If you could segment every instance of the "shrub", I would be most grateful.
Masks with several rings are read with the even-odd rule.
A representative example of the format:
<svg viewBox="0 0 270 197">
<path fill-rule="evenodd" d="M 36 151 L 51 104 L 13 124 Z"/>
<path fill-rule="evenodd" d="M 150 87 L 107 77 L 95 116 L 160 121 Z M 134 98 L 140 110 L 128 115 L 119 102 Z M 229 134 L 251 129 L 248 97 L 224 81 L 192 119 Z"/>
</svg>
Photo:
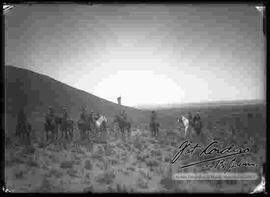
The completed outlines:
<svg viewBox="0 0 270 197">
<path fill-rule="evenodd" d="M 61 168 L 73 168 L 73 162 L 71 161 L 63 161 L 60 165 Z"/>
<path fill-rule="evenodd" d="M 143 189 L 147 189 L 148 187 L 147 181 L 140 178 L 139 178 L 137 182 L 138 187 Z"/>
<path fill-rule="evenodd" d="M 90 170 L 92 169 L 92 165 L 90 161 L 91 160 L 86 160 L 85 163 L 85 167 L 84 165 L 85 169 Z"/>
<path fill-rule="evenodd" d="M 67 171 L 68 175 L 72 177 L 80 177 L 77 175 L 77 171 L 75 169 L 71 169 Z"/>
<path fill-rule="evenodd" d="M 29 159 L 26 163 L 28 166 L 33 167 L 38 167 L 38 163 L 34 161 L 31 159 Z"/>
<path fill-rule="evenodd" d="M 163 185 L 164 188 L 168 190 L 175 188 L 174 187 L 174 182 L 171 178 L 167 177 L 164 177 L 166 178 L 161 179 L 160 184 Z"/>
<path fill-rule="evenodd" d="M 39 188 L 38 187 L 38 192 L 52 192 L 56 189 L 55 188 L 50 182 L 47 178 L 44 178 L 42 181 L 42 182 Z"/>
<path fill-rule="evenodd" d="M 89 186 L 85 188 L 84 187 L 83 192 L 91 193 L 93 191 L 93 187 L 91 186 Z"/>
<path fill-rule="evenodd" d="M 14 174 L 16 179 L 20 179 L 24 178 L 24 174 L 23 170 L 18 170 L 20 171 L 15 172 L 15 174 Z"/>
<path fill-rule="evenodd" d="M 159 166 L 159 162 L 158 162 L 154 160 L 151 160 L 146 162 L 147 166 L 152 167 L 150 168 L 155 167 Z"/>
<path fill-rule="evenodd" d="M 115 178 L 115 175 L 113 171 L 108 171 L 110 172 L 106 172 L 99 177 L 97 178 L 97 182 L 106 184 L 110 184 L 112 183 L 114 178 Z"/>
<path fill-rule="evenodd" d="M 50 174 L 58 178 L 62 177 L 63 175 L 64 174 L 56 169 L 51 169 L 50 172 Z"/>
<path fill-rule="evenodd" d="M 33 154 L 35 152 L 35 148 L 32 146 L 28 146 L 24 148 L 22 154 Z"/>
</svg>

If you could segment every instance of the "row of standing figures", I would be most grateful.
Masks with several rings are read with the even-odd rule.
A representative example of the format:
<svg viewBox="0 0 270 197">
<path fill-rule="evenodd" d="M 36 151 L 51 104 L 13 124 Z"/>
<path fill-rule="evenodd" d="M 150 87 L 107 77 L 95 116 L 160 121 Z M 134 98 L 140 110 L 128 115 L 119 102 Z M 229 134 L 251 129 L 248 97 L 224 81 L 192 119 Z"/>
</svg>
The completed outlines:
<svg viewBox="0 0 270 197">
<path fill-rule="evenodd" d="M 64 119 L 65 116 L 61 117 L 54 115 L 53 109 L 49 107 L 49 112 L 45 116 L 44 128 L 46 141 L 52 140 L 53 141 L 59 139 L 64 139 L 73 140 L 74 137 L 75 121 L 68 119 Z M 77 128 L 78 128 L 81 140 L 88 139 L 92 136 L 96 136 L 102 133 L 107 133 L 108 119 L 103 115 L 98 115 L 94 116 L 93 113 L 89 114 L 85 113 L 83 117 L 80 118 L 77 122 Z M 17 122 L 15 134 L 19 139 L 21 143 L 30 144 L 30 136 L 32 132 L 32 128 L 30 123 L 28 122 L 25 114 L 23 110 L 20 110 L 17 117 Z M 117 123 L 120 131 L 123 135 L 126 134 L 130 136 L 131 132 L 131 122 L 129 121 L 120 114 L 119 114 L 114 117 L 113 124 Z"/>
<path fill-rule="evenodd" d="M 98 114 L 94 115 L 93 111 L 92 113 L 88 114 L 83 110 L 80 118 L 77 122 L 77 127 L 79 131 L 81 140 L 88 139 L 88 140 L 92 137 L 97 137 L 97 136 L 101 137 L 102 134 L 108 134 L 108 122 L 107 118 L 103 115 Z M 50 119 L 53 121 L 48 121 L 48 117 L 46 120 L 44 126 L 46 133 L 46 139 L 49 140 L 49 133 L 50 133 L 53 139 L 57 139 L 58 134 L 60 129 L 61 133 L 61 138 L 64 138 L 72 140 L 74 135 L 74 131 L 75 123 L 73 120 L 68 119 L 64 120 L 64 118 L 58 117 L 54 117 Z M 118 114 L 120 115 L 116 115 L 112 123 L 117 123 L 120 131 L 123 134 L 131 135 L 131 122 L 126 119 L 126 118 L 121 115 L 123 114 Z"/>
<path fill-rule="evenodd" d="M 49 113 L 45 117 L 44 129 L 46 134 L 46 140 L 48 141 L 50 137 L 53 141 L 59 139 L 59 130 L 62 139 L 66 138 L 67 139 L 73 140 L 74 134 L 75 123 L 72 119 L 67 119 L 66 110 L 65 108 L 63 117 L 55 116 L 52 108 L 49 106 Z M 92 136 L 96 136 L 99 134 L 103 133 L 107 134 L 107 127 L 108 121 L 104 115 L 97 114 L 96 117 L 92 111 L 89 115 L 83 110 L 81 117 L 77 122 L 77 126 L 79 131 L 81 140 L 88 139 Z M 30 134 L 32 130 L 31 126 L 27 120 L 25 115 L 23 111 L 21 110 L 18 115 L 18 120 L 16 128 L 16 135 L 28 143 L 30 143 Z M 187 137 L 188 133 L 191 133 L 195 131 L 195 134 L 199 135 L 202 127 L 201 123 L 200 118 L 192 120 L 181 115 L 181 119 L 177 118 L 178 122 L 183 124 L 185 128 L 185 137 Z M 124 113 L 121 112 L 120 114 L 116 115 L 112 123 L 117 123 L 120 131 L 122 135 L 127 134 L 129 137 L 131 134 L 131 122 L 127 120 L 126 116 L 123 116 Z M 151 119 L 149 126 L 152 136 L 158 136 L 159 132 L 160 124 L 156 120 L 156 112 L 152 111 Z M 191 132 L 187 132 L 191 129 Z"/>
</svg>

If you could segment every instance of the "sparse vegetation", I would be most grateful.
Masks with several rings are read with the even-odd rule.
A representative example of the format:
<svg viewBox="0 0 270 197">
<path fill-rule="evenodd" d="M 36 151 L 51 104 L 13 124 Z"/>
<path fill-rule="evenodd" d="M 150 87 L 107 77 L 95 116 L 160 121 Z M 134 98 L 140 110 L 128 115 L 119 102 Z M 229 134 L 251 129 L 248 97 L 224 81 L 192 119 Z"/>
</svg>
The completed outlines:
<svg viewBox="0 0 270 197">
<path fill-rule="evenodd" d="M 54 177 L 59 178 L 63 176 L 63 173 L 58 170 L 54 168 L 52 169 L 51 169 L 48 176 L 56 176 Z"/>
<path fill-rule="evenodd" d="M 93 189 L 93 186 L 89 186 L 85 188 L 84 187 L 83 192 L 89 193 L 92 193 Z"/>
<path fill-rule="evenodd" d="M 85 169 L 90 170 L 92 170 L 92 165 L 90 161 L 91 160 L 85 160 L 85 167 L 84 165 Z"/>
<path fill-rule="evenodd" d="M 14 177 L 17 179 L 23 179 L 24 177 L 24 171 L 23 170 L 19 170 L 15 172 Z"/>
<path fill-rule="evenodd" d="M 62 163 L 61 161 L 60 168 L 65 168 L 63 169 L 69 168 L 73 168 L 73 162 L 71 161 L 63 161 Z"/>
<path fill-rule="evenodd" d="M 148 184 L 146 180 L 141 178 L 140 177 L 137 181 L 137 186 L 142 189 L 147 189 L 148 188 Z"/>
<path fill-rule="evenodd" d="M 149 160 L 151 161 L 146 161 L 147 166 L 151 168 L 153 168 L 159 166 L 159 162 L 155 160 Z"/>
<path fill-rule="evenodd" d="M 113 181 L 115 177 L 115 175 L 113 171 L 108 171 L 104 173 L 97 178 L 97 182 L 101 183 L 102 184 L 111 184 Z"/>
<path fill-rule="evenodd" d="M 46 178 L 45 177 L 42 181 L 41 185 L 40 186 L 37 190 L 39 192 L 43 192 L 41 193 L 46 192 L 44 193 L 56 192 L 56 189 L 54 185 Z"/>
<path fill-rule="evenodd" d="M 164 177 L 166 178 L 162 178 L 160 182 L 161 186 L 162 184 L 164 188 L 168 190 L 170 190 L 174 188 L 174 184 L 175 184 L 173 180 L 169 177 Z"/>
<path fill-rule="evenodd" d="M 71 170 L 67 170 L 67 174 L 72 177 L 79 177 L 77 173 L 77 170 L 73 169 L 69 169 Z"/>
</svg>

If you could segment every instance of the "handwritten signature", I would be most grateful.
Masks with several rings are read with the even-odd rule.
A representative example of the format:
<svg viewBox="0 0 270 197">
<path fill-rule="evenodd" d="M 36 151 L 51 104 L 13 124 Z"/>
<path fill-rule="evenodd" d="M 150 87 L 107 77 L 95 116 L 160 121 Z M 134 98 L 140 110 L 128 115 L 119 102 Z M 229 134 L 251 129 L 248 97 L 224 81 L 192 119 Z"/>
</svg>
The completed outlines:
<svg viewBox="0 0 270 197">
<path fill-rule="evenodd" d="M 211 162 L 213 161 L 217 161 L 218 162 L 214 165 L 207 164 L 206 166 L 211 167 L 227 169 L 225 170 L 227 171 L 231 170 L 230 169 L 242 166 L 251 167 L 257 166 L 256 164 L 249 162 L 236 162 L 236 156 L 242 155 L 245 154 L 250 153 L 250 148 L 248 147 L 243 148 L 235 146 L 236 145 L 232 144 L 223 148 L 220 148 L 216 146 L 219 145 L 218 141 L 214 141 L 205 147 L 201 147 L 203 146 L 198 144 L 193 144 L 188 141 L 184 141 L 179 147 L 177 152 L 174 155 L 171 161 L 172 164 L 176 162 L 181 156 L 185 155 L 189 156 L 193 155 L 196 151 L 200 151 L 199 156 L 199 157 L 203 157 L 211 155 L 216 155 L 212 158 L 210 158 L 195 162 L 190 163 L 182 166 L 181 168 L 185 168 Z M 225 160 L 226 158 L 230 158 L 233 157 L 233 159 L 226 163 Z"/>
</svg>

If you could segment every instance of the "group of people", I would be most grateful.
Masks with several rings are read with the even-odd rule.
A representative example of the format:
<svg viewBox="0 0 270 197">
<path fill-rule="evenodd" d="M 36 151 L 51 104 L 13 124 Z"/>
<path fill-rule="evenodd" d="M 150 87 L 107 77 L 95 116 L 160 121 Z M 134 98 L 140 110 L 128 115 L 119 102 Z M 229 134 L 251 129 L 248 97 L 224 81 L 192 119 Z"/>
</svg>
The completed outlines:
<svg viewBox="0 0 270 197">
<path fill-rule="evenodd" d="M 87 119 L 87 114 L 88 116 L 87 111 L 84 107 L 81 107 L 80 120 L 82 121 L 86 121 Z M 91 110 L 90 115 L 90 119 L 93 121 L 99 119 L 101 115 L 99 114 L 101 113 L 97 113 L 95 114 L 93 110 Z"/>
<path fill-rule="evenodd" d="M 44 125 L 46 133 L 46 138 L 48 141 L 49 137 L 49 131 L 51 131 L 54 139 L 56 139 L 58 136 L 58 126 L 60 126 L 60 127 L 62 138 L 70 136 L 72 137 L 73 135 L 73 128 L 71 128 L 71 131 L 68 127 L 69 115 L 68 116 L 67 108 L 65 107 L 62 108 L 62 116 L 60 117 L 56 116 L 54 112 L 54 108 L 51 106 L 49 106 L 48 111 L 45 116 L 45 123 Z"/>
<path fill-rule="evenodd" d="M 49 106 L 48 111 L 45 116 L 45 121 L 44 125 L 46 133 L 46 139 L 48 140 L 49 136 L 48 131 L 51 131 L 54 136 L 53 137 L 57 138 L 58 125 L 62 126 L 61 127 L 62 138 L 67 136 L 67 132 L 68 126 L 70 126 L 68 123 L 69 119 L 69 115 L 66 107 L 63 107 L 62 113 L 62 117 L 57 117 L 54 112 L 54 108 L 51 106 Z M 20 137 L 20 139 L 26 142 L 30 143 L 30 138 L 31 126 L 30 124 L 27 120 L 26 116 L 23 110 L 19 110 L 18 117 L 16 129 L 16 135 Z M 98 113 L 94 113 L 92 109 L 89 115 L 85 108 L 81 106 L 80 115 L 80 120 L 78 121 L 85 122 L 89 121 L 94 124 L 94 122 L 98 120 L 101 116 L 102 115 Z M 150 120 L 150 124 L 149 124 L 151 132 L 153 136 L 157 136 L 159 131 L 159 126 L 160 126 L 157 120 L 157 115 L 155 111 L 152 111 Z M 198 112 L 193 117 L 190 111 L 188 115 L 189 124 L 194 127 L 196 122 L 201 122 L 201 120 L 200 116 Z M 124 122 L 128 123 L 126 110 L 122 109 L 118 115 L 119 119 L 120 117 L 120 122 Z"/>
</svg>

